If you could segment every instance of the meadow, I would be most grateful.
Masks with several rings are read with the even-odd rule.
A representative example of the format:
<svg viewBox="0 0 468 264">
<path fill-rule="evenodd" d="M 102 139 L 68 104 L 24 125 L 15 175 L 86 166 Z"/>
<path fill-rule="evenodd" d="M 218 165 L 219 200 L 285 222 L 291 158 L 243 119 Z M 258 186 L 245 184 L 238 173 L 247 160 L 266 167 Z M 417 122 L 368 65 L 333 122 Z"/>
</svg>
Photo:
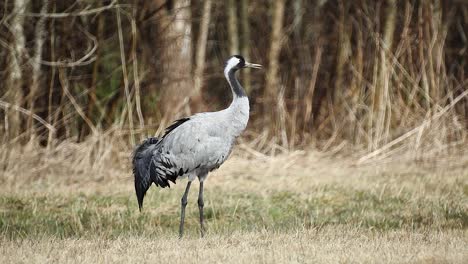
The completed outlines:
<svg viewBox="0 0 468 264">
<path fill-rule="evenodd" d="M 441 158 L 436 161 L 399 160 L 359 165 L 357 159 L 312 151 L 293 151 L 272 157 L 249 153 L 241 146 L 221 168 L 210 175 L 205 188 L 205 209 L 209 233 L 200 239 L 196 201 L 197 188 L 192 189 L 189 199 L 185 238 L 178 239 L 180 200 L 185 185 L 183 181 L 167 189 L 150 188 L 141 214 L 138 210 L 128 161 L 122 152 L 122 158 L 109 158 L 98 168 L 73 166 L 53 157 L 59 153 L 39 155 L 33 151 L 11 152 L 10 160 L 21 157 L 23 162 L 15 162 L 0 179 L 0 259 L 2 263 L 97 263 L 121 262 L 160 263 L 169 261 L 174 263 L 354 263 L 465 263 L 468 259 L 468 170 L 465 156 Z"/>
</svg>

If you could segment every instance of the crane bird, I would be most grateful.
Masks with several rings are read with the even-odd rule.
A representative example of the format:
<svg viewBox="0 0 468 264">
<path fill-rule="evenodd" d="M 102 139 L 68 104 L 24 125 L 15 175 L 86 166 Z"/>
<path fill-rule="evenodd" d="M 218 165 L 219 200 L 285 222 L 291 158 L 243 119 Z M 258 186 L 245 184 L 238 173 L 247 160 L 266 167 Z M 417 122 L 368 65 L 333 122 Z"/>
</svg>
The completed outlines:
<svg viewBox="0 0 468 264">
<path fill-rule="evenodd" d="M 244 68 L 261 68 L 261 65 L 247 62 L 242 56 L 234 55 L 227 60 L 224 70 L 224 74 L 231 89 L 233 97 L 232 102 L 229 107 L 221 111 L 200 113 L 176 120 L 173 124 L 167 127 L 163 136 L 149 138 L 142 142 L 136 149 L 133 156 L 133 169 L 135 188 L 140 211 L 141 211 L 145 194 L 152 183 L 161 188 L 170 187 L 169 181 L 175 184 L 177 179 L 188 177 L 188 182 L 181 200 L 181 211 L 179 231 L 179 237 L 183 236 L 184 229 L 185 211 L 188 195 L 192 181 L 198 178 L 200 185 L 198 197 L 199 217 L 202 237 L 205 231 L 203 209 L 204 205 L 203 196 L 203 185 L 208 173 L 220 167 L 226 160 L 230 154 L 236 138 L 245 130 L 249 117 L 249 101 L 243 89 L 236 76 L 238 70 Z"/>
</svg>

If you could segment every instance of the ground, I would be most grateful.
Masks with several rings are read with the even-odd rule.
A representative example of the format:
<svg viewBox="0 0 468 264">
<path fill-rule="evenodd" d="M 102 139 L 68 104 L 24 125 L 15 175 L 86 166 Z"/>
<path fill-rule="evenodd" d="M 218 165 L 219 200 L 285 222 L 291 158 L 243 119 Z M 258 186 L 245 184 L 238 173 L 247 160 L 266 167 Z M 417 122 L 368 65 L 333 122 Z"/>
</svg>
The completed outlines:
<svg viewBox="0 0 468 264">
<path fill-rule="evenodd" d="M 109 169 L 95 168 L 91 171 L 50 166 L 39 167 L 26 164 L 7 171 L 0 178 L 0 263 L 101 263 L 105 262 L 174 263 L 346 263 L 468 263 L 468 167 L 466 162 L 455 159 L 436 162 L 397 162 L 363 165 L 342 157 L 331 157 L 308 151 L 293 152 L 275 157 L 245 155 L 238 151 L 221 168 L 210 175 L 205 184 L 205 204 L 208 232 L 204 239 L 199 236 L 197 197 L 198 188 L 192 188 L 189 198 L 185 238 L 178 240 L 180 200 L 186 182 L 182 181 L 168 189 L 151 188 L 144 202 L 143 212 L 139 213 L 128 164 L 106 165 Z"/>
</svg>

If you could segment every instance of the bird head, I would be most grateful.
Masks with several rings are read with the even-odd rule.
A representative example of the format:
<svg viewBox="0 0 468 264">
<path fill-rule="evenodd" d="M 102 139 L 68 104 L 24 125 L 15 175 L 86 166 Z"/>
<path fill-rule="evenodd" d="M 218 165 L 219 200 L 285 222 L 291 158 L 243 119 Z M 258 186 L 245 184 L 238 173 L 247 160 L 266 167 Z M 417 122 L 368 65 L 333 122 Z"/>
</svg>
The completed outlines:
<svg viewBox="0 0 468 264">
<path fill-rule="evenodd" d="M 246 61 L 245 60 L 242 56 L 238 55 L 233 55 L 235 56 L 231 56 L 227 61 L 225 67 L 225 71 L 229 71 L 233 70 L 236 71 L 243 68 L 250 68 L 261 69 L 263 65 L 251 63 Z"/>
</svg>

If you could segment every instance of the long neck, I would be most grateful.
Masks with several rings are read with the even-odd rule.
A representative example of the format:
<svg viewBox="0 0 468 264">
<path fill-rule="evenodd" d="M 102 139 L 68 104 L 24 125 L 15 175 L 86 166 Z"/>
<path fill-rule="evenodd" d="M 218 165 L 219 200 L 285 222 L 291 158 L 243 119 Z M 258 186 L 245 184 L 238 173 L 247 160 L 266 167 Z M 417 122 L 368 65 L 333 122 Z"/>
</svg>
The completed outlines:
<svg viewBox="0 0 468 264">
<path fill-rule="evenodd" d="M 236 74 L 236 70 L 234 69 L 229 69 L 231 70 L 226 69 L 224 72 L 226 78 L 231 88 L 233 95 L 233 101 L 237 99 L 237 98 L 246 97 L 246 95 L 243 88 L 236 77 L 235 72 Z"/>
<path fill-rule="evenodd" d="M 237 79 L 235 75 L 235 70 L 231 69 L 232 70 L 225 70 L 224 73 L 227 80 L 231 88 L 233 95 L 233 99 L 231 105 L 226 109 L 228 114 L 228 118 L 232 134 L 235 137 L 239 136 L 245 129 L 247 125 L 249 117 L 249 101 L 242 87 Z"/>
</svg>

